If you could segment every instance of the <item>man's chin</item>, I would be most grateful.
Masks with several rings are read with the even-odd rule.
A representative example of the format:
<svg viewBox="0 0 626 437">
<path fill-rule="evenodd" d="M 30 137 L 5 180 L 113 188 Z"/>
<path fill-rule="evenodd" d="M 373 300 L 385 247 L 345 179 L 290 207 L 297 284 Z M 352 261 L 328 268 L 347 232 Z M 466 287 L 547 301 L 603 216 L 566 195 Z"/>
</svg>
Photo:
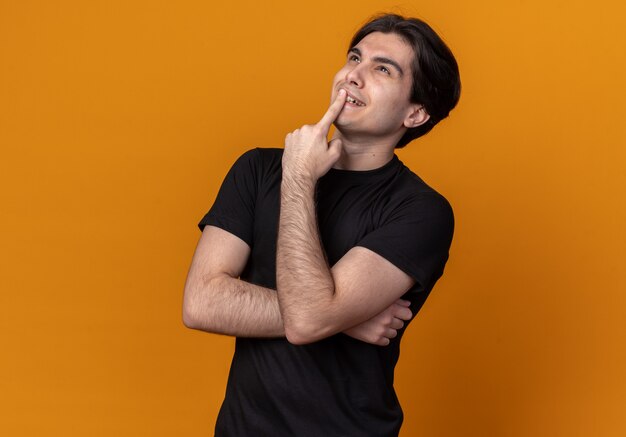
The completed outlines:
<svg viewBox="0 0 626 437">
<path fill-rule="evenodd" d="M 359 129 L 357 125 L 354 120 L 350 120 L 350 117 L 342 113 L 341 112 L 334 122 L 335 127 L 340 130 L 351 131 Z"/>
<path fill-rule="evenodd" d="M 339 122 L 336 120 L 334 124 L 337 132 L 344 138 L 357 138 L 365 136 L 368 136 L 368 133 L 359 128 L 353 124 L 343 123 Z"/>
</svg>

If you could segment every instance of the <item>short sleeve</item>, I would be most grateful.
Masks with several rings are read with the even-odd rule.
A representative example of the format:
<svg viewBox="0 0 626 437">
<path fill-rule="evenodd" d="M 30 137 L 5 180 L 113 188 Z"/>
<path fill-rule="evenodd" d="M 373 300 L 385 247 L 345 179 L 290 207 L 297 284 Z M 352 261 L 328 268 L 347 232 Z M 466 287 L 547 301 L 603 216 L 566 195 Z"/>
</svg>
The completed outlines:
<svg viewBox="0 0 626 437">
<path fill-rule="evenodd" d="M 417 281 L 415 289 L 421 291 L 429 291 L 442 274 L 449 253 L 454 227 L 454 220 L 452 208 L 445 198 L 436 193 L 418 195 L 396 207 L 382 226 L 369 233 L 357 244 L 369 249 L 383 257 L 395 265 Z"/>
<path fill-rule="evenodd" d="M 207 225 L 216 226 L 229 232 L 251 245 L 253 237 L 255 201 L 258 188 L 258 180 L 260 161 L 258 151 L 254 148 L 240 156 L 228 172 L 221 186 L 215 201 L 211 208 L 198 224 L 201 231 Z"/>
</svg>

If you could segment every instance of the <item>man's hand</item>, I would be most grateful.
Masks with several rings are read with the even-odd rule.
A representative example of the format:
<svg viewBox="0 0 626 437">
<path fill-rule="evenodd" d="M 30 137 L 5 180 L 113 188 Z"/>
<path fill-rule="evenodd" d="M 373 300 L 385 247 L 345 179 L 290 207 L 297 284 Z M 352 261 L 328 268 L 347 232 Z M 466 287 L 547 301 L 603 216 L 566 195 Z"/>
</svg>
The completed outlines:
<svg viewBox="0 0 626 437">
<path fill-rule="evenodd" d="M 412 314 L 408 307 L 410 306 L 410 302 L 402 299 L 399 299 L 382 312 L 368 320 L 358 325 L 344 331 L 344 333 L 354 338 L 374 345 L 383 346 L 389 345 L 391 339 L 397 337 L 397 331 L 404 326 L 404 321 L 411 320 Z"/>
<path fill-rule="evenodd" d="M 327 137 L 330 127 L 342 110 L 346 97 L 346 91 L 341 89 L 327 111 L 319 122 L 314 125 L 306 125 L 288 134 L 285 140 L 285 148 L 282 160 L 283 177 L 289 177 L 303 178 L 307 181 L 315 182 L 329 170 L 341 156 L 341 140 L 337 139 L 327 142 Z"/>
</svg>

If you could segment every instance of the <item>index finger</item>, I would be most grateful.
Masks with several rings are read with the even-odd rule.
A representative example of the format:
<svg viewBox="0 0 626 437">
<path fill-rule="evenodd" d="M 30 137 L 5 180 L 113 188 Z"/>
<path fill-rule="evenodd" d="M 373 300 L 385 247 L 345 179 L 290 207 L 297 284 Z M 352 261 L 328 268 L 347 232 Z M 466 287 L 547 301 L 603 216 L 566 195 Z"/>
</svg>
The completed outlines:
<svg viewBox="0 0 626 437">
<path fill-rule="evenodd" d="M 318 125 L 324 128 L 327 134 L 331 125 L 335 120 L 338 116 L 342 109 L 345 102 L 346 97 L 347 93 L 344 89 L 340 89 L 337 96 L 333 102 L 330 106 L 327 111 L 319 122 Z"/>
</svg>

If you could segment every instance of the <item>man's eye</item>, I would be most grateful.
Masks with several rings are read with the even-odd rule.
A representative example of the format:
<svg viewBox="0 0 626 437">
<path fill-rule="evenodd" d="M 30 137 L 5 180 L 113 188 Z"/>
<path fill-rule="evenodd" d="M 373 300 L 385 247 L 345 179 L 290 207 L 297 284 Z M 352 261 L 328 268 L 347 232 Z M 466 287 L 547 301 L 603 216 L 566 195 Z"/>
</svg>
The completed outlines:
<svg viewBox="0 0 626 437">
<path fill-rule="evenodd" d="M 349 61 L 354 61 L 359 62 L 359 57 L 356 55 L 352 55 L 350 56 L 349 57 Z"/>
<path fill-rule="evenodd" d="M 390 75 L 390 70 L 387 68 L 383 66 L 381 66 L 380 65 L 379 70 L 386 74 Z"/>
</svg>

